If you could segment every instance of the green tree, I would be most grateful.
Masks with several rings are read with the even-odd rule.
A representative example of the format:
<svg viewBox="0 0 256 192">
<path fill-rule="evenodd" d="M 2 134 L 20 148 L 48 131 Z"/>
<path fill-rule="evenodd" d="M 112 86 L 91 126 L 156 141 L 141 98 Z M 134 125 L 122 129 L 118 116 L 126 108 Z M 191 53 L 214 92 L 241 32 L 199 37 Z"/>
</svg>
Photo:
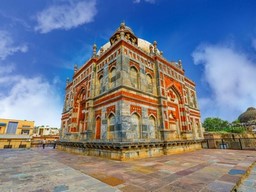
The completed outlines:
<svg viewBox="0 0 256 192">
<path fill-rule="evenodd" d="M 205 119 L 203 123 L 203 127 L 204 127 L 206 131 L 220 131 L 224 130 L 229 127 L 229 122 L 216 117 L 215 118 L 209 117 Z"/>
<path fill-rule="evenodd" d="M 239 119 L 237 119 L 233 121 L 232 124 L 239 124 L 240 123 Z"/>
</svg>

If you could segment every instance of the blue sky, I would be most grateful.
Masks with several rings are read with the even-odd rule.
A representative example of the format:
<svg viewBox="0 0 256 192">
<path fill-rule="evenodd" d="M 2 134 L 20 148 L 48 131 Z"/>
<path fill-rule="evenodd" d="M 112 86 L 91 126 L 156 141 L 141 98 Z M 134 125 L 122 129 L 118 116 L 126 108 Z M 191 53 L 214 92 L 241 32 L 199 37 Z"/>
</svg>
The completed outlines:
<svg viewBox="0 0 256 192">
<path fill-rule="evenodd" d="M 159 49 L 164 52 L 164 57 L 171 61 L 176 61 L 181 59 L 187 76 L 196 82 L 198 98 L 202 116 L 202 120 L 206 117 L 218 117 L 230 121 L 234 120 L 250 106 L 256 106 L 256 2 L 252 0 L 196 0 L 192 1 L 184 0 L 91 0 L 84 1 L 73 0 L 1 0 L 0 5 L 0 118 L 8 118 L 34 120 L 36 125 L 47 125 L 59 127 L 64 97 L 65 82 L 67 77 L 72 78 L 74 64 L 82 65 L 92 55 L 92 46 L 95 42 L 99 48 L 106 42 L 123 20 L 131 28 L 137 36 L 150 42 L 157 41 Z"/>
</svg>

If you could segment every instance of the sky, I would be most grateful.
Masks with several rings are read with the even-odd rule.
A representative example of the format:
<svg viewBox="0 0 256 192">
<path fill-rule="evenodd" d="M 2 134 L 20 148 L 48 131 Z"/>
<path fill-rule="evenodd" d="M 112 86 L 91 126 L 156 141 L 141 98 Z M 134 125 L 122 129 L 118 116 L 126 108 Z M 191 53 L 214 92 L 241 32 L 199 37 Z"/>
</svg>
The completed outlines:
<svg viewBox="0 0 256 192">
<path fill-rule="evenodd" d="M 108 41 L 110 37 L 123 21 L 133 30 L 137 37 L 144 39 L 150 42 L 157 41 L 159 50 L 163 51 L 163 56 L 170 61 L 182 60 L 186 76 L 196 83 L 197 95 L 203 121 L 207 117 L 218 117 L 224 120 L 233 121 L 250 106 L 256 107 L 256 0 L 195 0 L 191 1 L 185 0 L 36 0 L 1 0 L 0 5 L 0 118 L 31 120 L 38 126 L 45 125 L 60 127 L 62 110 L 64 99 L 66 77 L 72 79 L 74 64 L 81 66 L 92 56 L 92 46 L 96 42 L 98 49 Z"/>
</svg>

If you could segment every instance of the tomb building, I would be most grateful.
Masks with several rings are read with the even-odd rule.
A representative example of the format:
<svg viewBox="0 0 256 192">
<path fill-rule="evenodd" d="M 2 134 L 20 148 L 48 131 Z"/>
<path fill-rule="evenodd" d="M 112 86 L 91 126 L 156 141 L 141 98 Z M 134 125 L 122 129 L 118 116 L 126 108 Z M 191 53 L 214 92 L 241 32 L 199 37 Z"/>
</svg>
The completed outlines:
<svg viewBox="0 0 256 192">
<path fill-rule="evenodd" d="M 137 37 L 131 29 L 123 23 L 121 24 L 111 37 L 107 43 L 99 48 L 94 44 L 92 50 L 92 57 L 80 67 L 74 65 L 74 74 L 71 80 L 67 79 L 66 86 L 66 91 L 61 123 L 62 128 L 60 138 L 59 149 L 120 160 L 132 159 L 155 156 L 199 149 L 201 148 L 201 141 L 203 138 L 203 131 L 200 120 L 200 113 L 198 105 L 196 91 L 194 82 L 185 76 L 185 72 L 181 60 L 174 62 L 167 61 L 159 49 L 156 41 L 151 43 L 143 39 Z"/>
</svg>

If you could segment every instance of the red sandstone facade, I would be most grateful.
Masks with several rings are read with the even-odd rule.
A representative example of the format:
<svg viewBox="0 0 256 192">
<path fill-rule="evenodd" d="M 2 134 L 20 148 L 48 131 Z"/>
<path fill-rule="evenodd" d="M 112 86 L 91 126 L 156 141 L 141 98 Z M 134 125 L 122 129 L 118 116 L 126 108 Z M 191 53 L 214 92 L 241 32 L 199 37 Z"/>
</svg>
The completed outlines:
<svg viewBox="0 0 256 192">
<path fill-rule="evenodd" d="M 107 43 L 97 52 L 97 48 L 94 44 L 92 58 L 79 68 L 75 65 L 72 81 L 67 81 L 64 109 L 62 115 L 62 127 L 61 140 L 65 141 L 98 142 L 140 142 L 175 141 L 199 140 L 203 138 L 203 132 L 200 120 L 200 112 L 198 106 L 195 87 L 195 83 L 186 77 L 182 65 L 181 61 L 175 62 L 170 62 L 166 60 L 158 49 L 156 41 L 152 44 L 135 36 L 132 30 L 123 23 L 122 23 Z"/>
</svg>

